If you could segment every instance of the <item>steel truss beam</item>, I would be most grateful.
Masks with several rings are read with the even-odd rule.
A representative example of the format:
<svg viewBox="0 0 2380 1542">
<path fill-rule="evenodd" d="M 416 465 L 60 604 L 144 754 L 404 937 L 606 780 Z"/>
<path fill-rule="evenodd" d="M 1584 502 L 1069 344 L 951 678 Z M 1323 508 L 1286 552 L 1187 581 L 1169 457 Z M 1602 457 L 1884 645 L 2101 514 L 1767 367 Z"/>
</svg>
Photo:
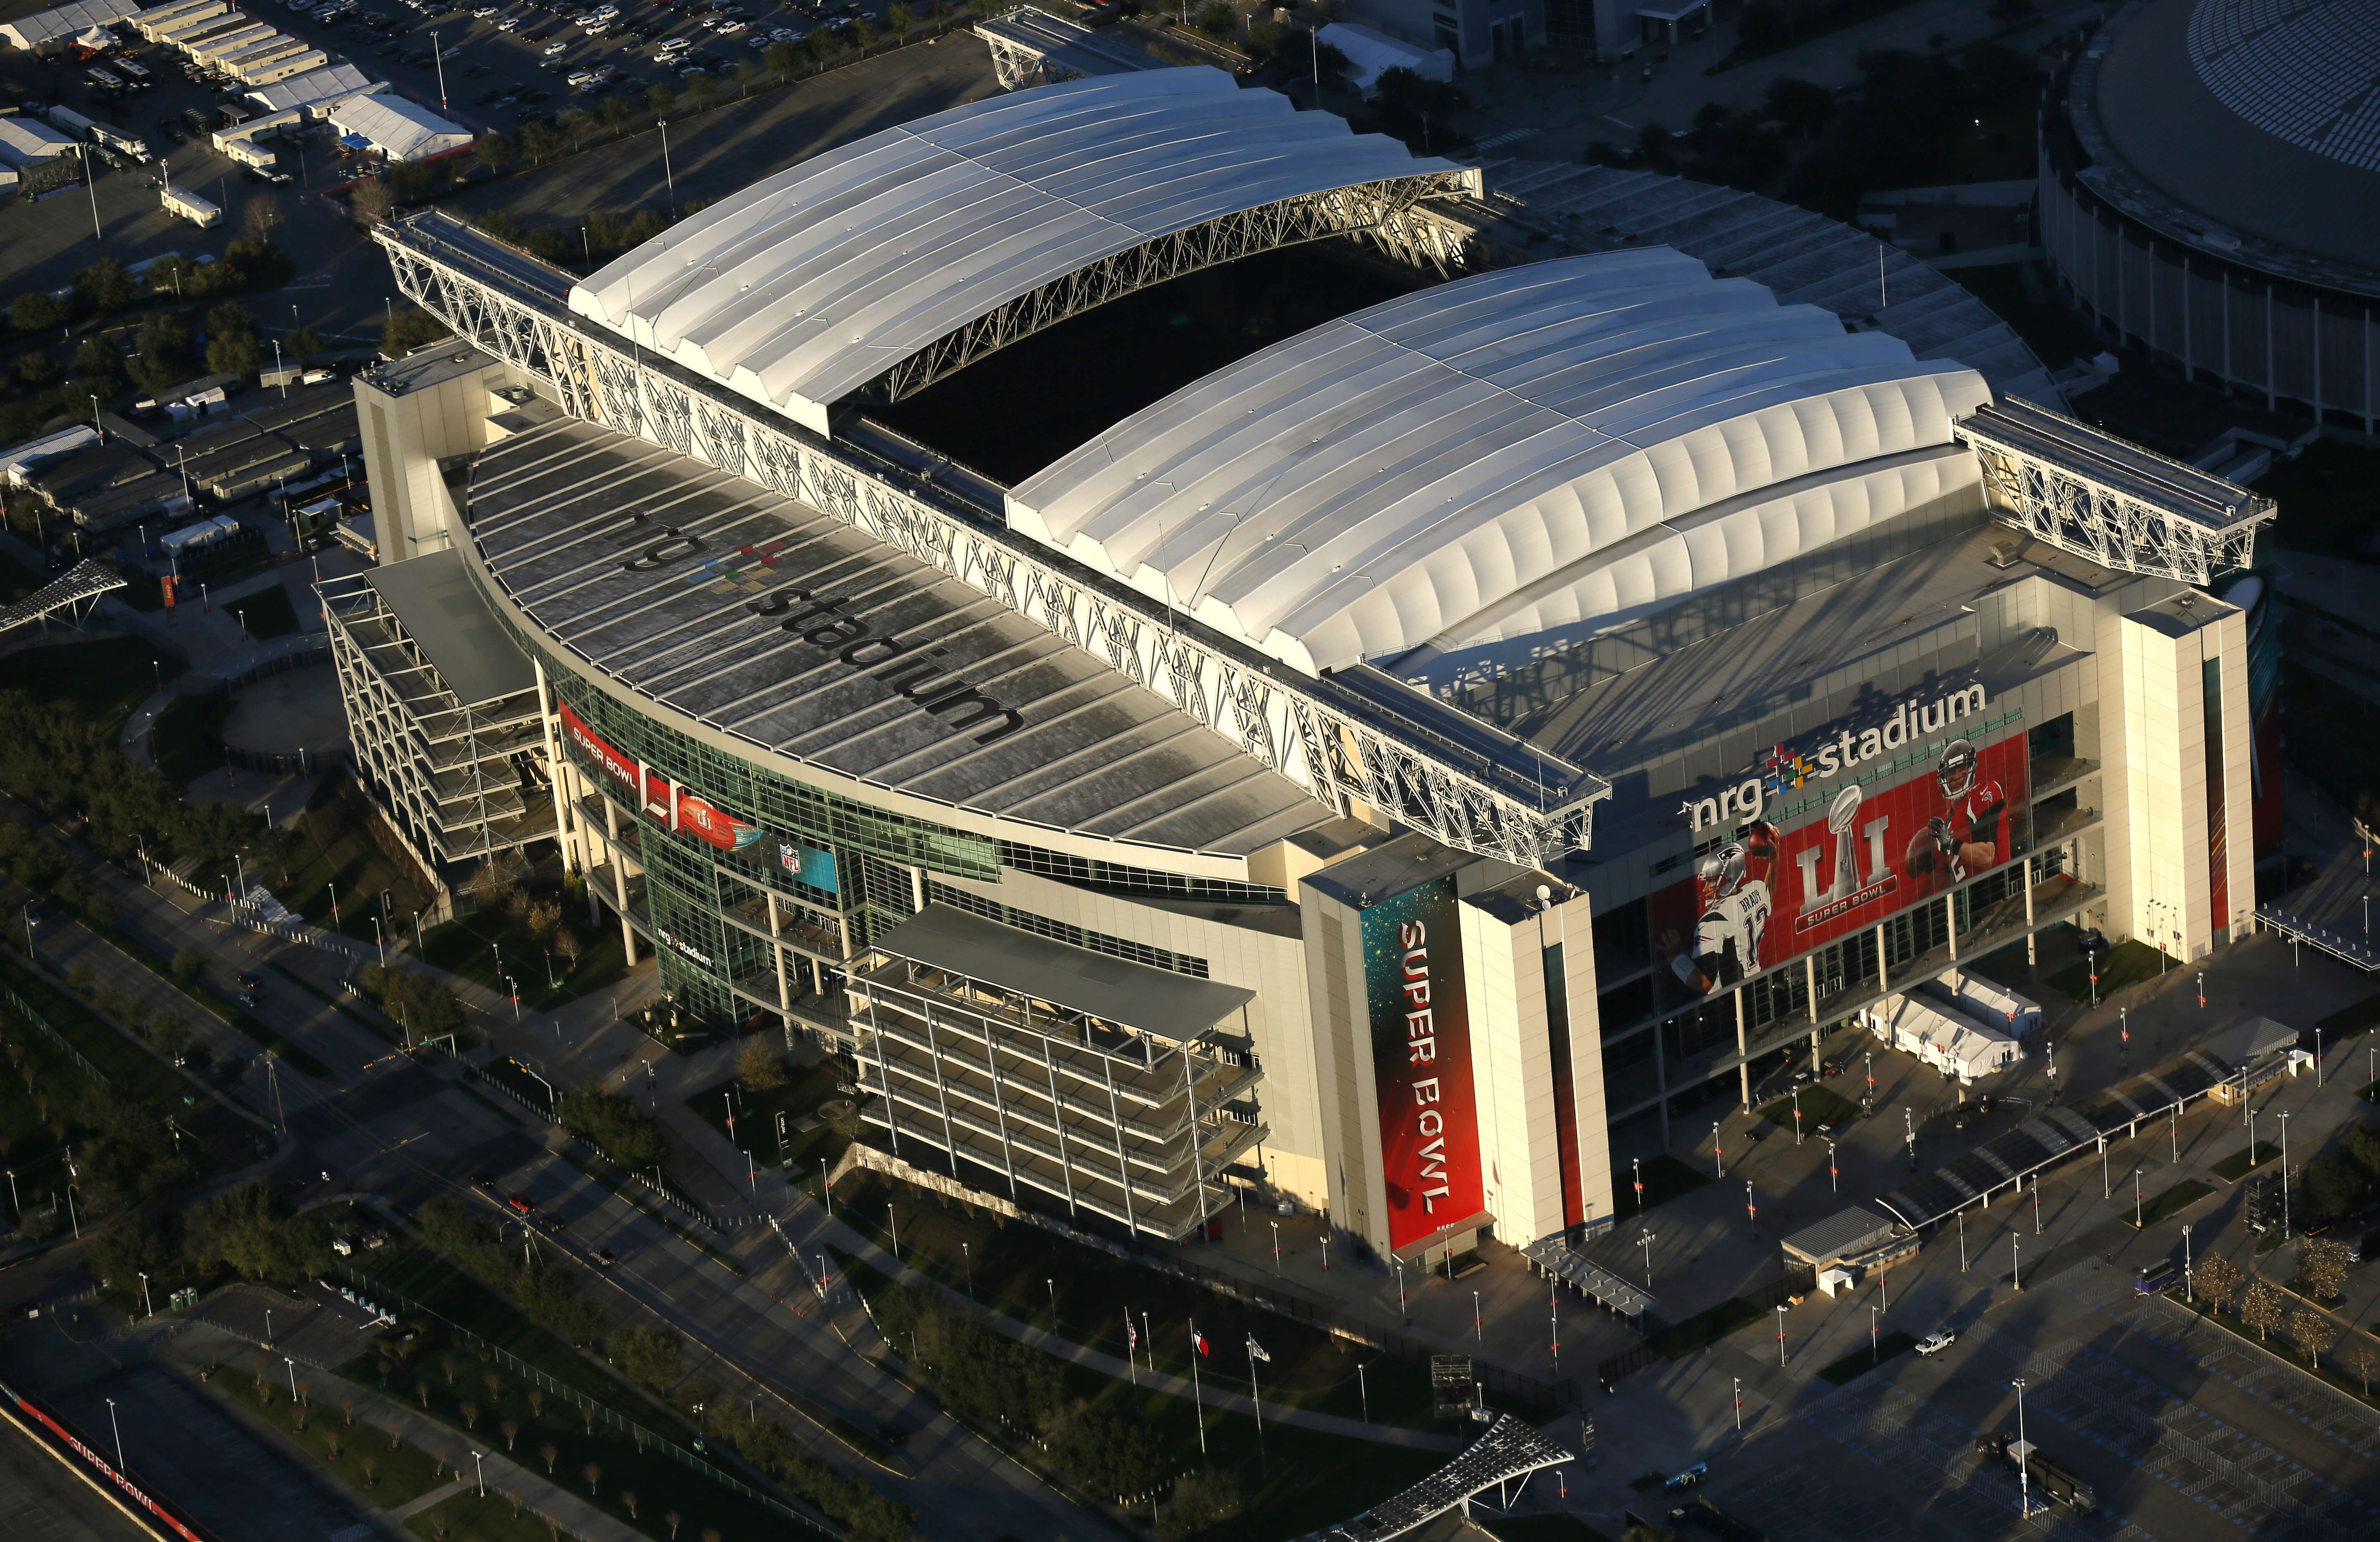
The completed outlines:
<svg viewBox="0 0 2380 1542">
<path fill-rule="evenodd" d="M 666 447 L 845 521 L 965 583 L 1098 656 L 1340 814 L 1360 802 L 1453 848 L 1540 868 L 1590 844 L 1593 804 L 1609 794 L 1608 784 L 1548 756 L 1544 764 L 1570 790 L 1565 799 L 1545 804 L 1490 783 L 1463 749 L 1391 736 L 1303 686 L 1289 667 L 1222 648 L 1133 593 L 1087 582 L 1061 559 L 995 526 L 976 524 L 909 494 L 873 458 L 827 441 L 568 313 L 557 297 L 534 291 L 456 245 L 400 225 L 377 232 L 406 297 L 504 362 L 548 382 L 571 415 Z"/>
<path fill-rule="evenodd" d="M 1015 342 L 1119 297 L 1187 274 L 1258 253 L 1338 236 L 1363 236 L 1415 265 L 1432 267 L 1442 277 L 1462 260 L 1459 246 L 1433 223 L 1410 219 L 1413 207 L 1425 198 L 1475 191 L 1476 173 L 1466 169 L 1366 183 L 1293 198 L 1232 213 L 1116 253 L 1007 302 L 898 362 L 867 390 L 872 398 L 899 401 Z"/>
<path fill-rule="evenodd" d="M 987 43 L 992 58 L 997 84 L 1004 91 L 1012 91 L 1083 78 L 1085 73 L 1066 66 L 1042 53 L 990 31 L 978 29 L 976 34 Z"/>
<path fill-rule="evenodd" d="M 2176 501 L 2166 503 L 2046 457 L 1977 416 L 1957 420 L 1953 431 L 1977 454 L 1989 506 L 2002 521 L 2052 546 L 2087 558 L 2104 567 L 2203 586 L 2222 573 L 2252 566 L 2256 529 L 2274 516 L 2271 499 L 2256 499 L 2246 516 L 2215 521 Z"/>
</svg>

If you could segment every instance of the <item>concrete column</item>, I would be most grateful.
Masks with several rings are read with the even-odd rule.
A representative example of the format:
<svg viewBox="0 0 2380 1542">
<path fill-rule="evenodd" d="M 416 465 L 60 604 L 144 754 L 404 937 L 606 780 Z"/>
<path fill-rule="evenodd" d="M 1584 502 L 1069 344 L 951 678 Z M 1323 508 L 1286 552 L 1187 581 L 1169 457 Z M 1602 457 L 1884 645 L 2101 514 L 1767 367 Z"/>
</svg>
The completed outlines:
<svg viewBox="0 0 2380 1542">
<path fill-rule="evenodd" d="M 533 660 L 551 792 L 556 816 L 556 837 L 567 872 L 583 872 L 577 838 L 573 832 L 571 807 L 565 795 L 565 771 L 553 727 L 556 720 L 552 698 L 541 661 Z"/>
<path fill-rule="evenodd" d="M 770 930 L 772 941 L 771 951 L 781 1012 L 790 1021 L 790 997 L 785 963 L 785 953 L 782 943 L 782 928 L 777 895 L 772 892 L 766 894 Z"/>
<path fill-rule="evenodd" d="M 911 865 L 908 868 L 912 890 L 913 908 L 915 912 L 923 912 L 928 903 L 925 871 L 920 866 Z"/>
<path fill-rule="evenodd" d="M 1953 964 L 1958 961 L 1956 929 L 1956 891 L 1944 894 L 1949 956 Z"/>
<path fill-rule="evenodd" d="M 1878 950 L 1877 973 L 1879 990 L 1888 990 L 1885 927 L 1879 922 L 1874 930 Z"/>
<path fill-rule="evenodd" d="M 638 960 L 637 939 L 629 917 L 624 857 L 618 844 L 618 811 L 616 804 L 607 795 L 604 801 L 608 856 L 614 874 L 615 902 L 626 963 L 632 967 Z"/>
<path fill-rule="evenodd" d="M 1746 1111 L 1751 1108 L 1749 1075 L 1746 1017 L 1742 987 L 1738 986 L 1732 992 L 1739 1056 L 1740 1099 Z"/>
<path fill-rule="evenodd" d="M 2028 853 L 2023 859 L 2023 871 L 2022 875 L 2025 908 L 2027 962 L 2029 966 L 2037 965 L 2037 940 L 2034 930 L 2035 923 L 2035 906 L 2033 856 Z"/>
<path fill-rule="evenodd" d="M 1819 1020 L 1817 1002 L 1817 986 L 1815 964 L 1815 949 L 1804 953 L 1805 970 L 1805 983 L 1809 1021 L 1815 1026 Z"/>
</svg>

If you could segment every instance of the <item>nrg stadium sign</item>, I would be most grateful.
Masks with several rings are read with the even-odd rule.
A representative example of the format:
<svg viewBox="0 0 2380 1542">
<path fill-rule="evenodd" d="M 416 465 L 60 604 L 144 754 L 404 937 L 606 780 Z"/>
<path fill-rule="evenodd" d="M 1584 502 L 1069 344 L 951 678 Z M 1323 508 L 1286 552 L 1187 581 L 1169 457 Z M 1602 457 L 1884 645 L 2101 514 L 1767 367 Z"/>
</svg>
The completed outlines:
<svg viewBox="0 0 2380 1542">
<path fill-rule="evenodd" d="M 1718 795 L 1686 799 L 1677 810 L 1698 834 L 1708 826 L 1763 818 L 1770 796 L 1779 797 L 1815 783 L 1825 783 L 1862 764 L 1942 732 L 1960 719 L 1983 715 L 1988 701 L 1984 686 L 1973 683 L 1925 702 L 1912 698 L 1898 702 L 1889 717 L 1861 731 L 1843 730 L 1821 740 L 1807 753 L 1779 745 L 1765 761 L 1763 773 L 1722 789 Z"/>
</svg>

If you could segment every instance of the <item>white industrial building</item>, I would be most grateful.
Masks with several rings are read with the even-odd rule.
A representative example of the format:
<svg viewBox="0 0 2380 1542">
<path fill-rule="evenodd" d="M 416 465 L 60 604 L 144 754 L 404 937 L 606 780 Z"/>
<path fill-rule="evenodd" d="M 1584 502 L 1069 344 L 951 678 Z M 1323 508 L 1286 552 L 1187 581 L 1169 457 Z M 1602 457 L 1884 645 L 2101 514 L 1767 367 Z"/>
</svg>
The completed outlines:
<svg viewBox="0 0 2380 1542">
<path fill-rule="evenodd" d="M 68 4 L 0 24 L 0 40 L 17 48 L 35 53 L 55 53 L 65 48 L 75 37 L 95 27 L 103 27 L 129 18 L 142 7 L 127 0 L 73 0 Z"/>
</svg>

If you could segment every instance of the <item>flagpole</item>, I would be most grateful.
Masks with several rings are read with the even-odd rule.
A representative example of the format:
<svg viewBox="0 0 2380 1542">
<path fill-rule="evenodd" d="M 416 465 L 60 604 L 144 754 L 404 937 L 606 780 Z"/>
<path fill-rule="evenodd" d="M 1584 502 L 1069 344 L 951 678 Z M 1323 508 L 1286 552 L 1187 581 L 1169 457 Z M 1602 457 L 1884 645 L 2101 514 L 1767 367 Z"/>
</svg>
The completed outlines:
<svg viewBox="0 0 2380 1542">
<path fill-rule="evenodd" d="M 1252 1402 L 1254 1405 L 1257 1433 L 1258 1437 L 1260 1463 L 1264 1461 L 1265 1453 L 1260 1396 L 1255 1366 L 1256 1345 L 1252 1334 L 1248 1339 L 1248 1364 L 1250 1375 Z"/>
<path fill-rule="evenodd" d="M 1203 1423 L 1203 1396 L 1198 1369 L 1198 1334 L 1193 1318 L 1190 1322 L 1191 1335 L 1191 1351 L 1190 1360 L 1194 1382 L 1194 1406 L 1196 1413 L 1202 1458 L 1208 1453 Z"/>
</svg>

